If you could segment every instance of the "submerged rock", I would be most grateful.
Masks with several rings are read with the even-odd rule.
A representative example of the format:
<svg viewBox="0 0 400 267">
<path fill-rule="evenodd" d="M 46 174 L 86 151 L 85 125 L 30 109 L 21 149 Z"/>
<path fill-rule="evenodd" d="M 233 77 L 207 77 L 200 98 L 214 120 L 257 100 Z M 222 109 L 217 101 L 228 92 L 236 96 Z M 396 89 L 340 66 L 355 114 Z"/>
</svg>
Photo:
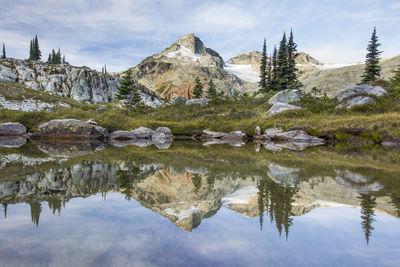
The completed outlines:
<svg viewBox="0 0 400 267">
<path fill-rule="evenodd" d="M 292 110 L 301 109 L 301 107 L 289 104 L 277 102 L 269 109 L 266 115 L 266 117 L 269 117 L 275 114 L 277 114 L 288 110 Z"/>
<path fill-rule="evenodd" d="M 37 130 L 32 134 L 32 138 L 41 138 L 45 137 L 48 138 L 71 139 L 96 139 L 100 138 L 105 137 L 108 133 L 106 129 L 102 127 L 94 125 L 74 119 L 62 119 L 60 120 L 53 120 L 43 124 L 39 126 Z"/>
<path fill-rule="evenodd" d="M 269 99 L 269 104 L 271 104 L 273 105 L 277 103 L 283 103 L 290 104 L 288 103 L 299 101 L 301 98 L 301 94 L 299 90 L 297 89 L 287 89 L 279 92 Z"/>
<path fill-rule="evenodd" d="M 0 135 L 22 135 L 27 133 L 27 128 L 23 125 L 19 123 L 8 122 L 0 124 Z"/>
</svg>

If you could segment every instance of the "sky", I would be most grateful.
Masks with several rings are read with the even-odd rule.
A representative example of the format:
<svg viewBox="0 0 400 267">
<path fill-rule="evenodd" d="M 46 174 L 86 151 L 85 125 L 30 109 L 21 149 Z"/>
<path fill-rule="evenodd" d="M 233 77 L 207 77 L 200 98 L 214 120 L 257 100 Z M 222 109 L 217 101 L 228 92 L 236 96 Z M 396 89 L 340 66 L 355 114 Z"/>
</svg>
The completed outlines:
<svg viewBox="0 0 400 267">
<path fill-rule="evenodd" d="M 278 44 L 284 31 L 288 32 L 292 28 L 299 51 L 307 52 L 320 61 L 328 63 L 350 63 L 364 61 L 367 45 L 375 25 L 384 57 L 391 57 L 400 54 L 400 0 L 231 0 L 163 0 L 24 0 L 0 0 L 1 11 L 0 22 L 0 43 L 5 43 L 8 57 L 27 58 L 29 54 L 29 41 L 37 34 L 44 61 L 52 49 L 60 48 L 70 64 L 79 66 L 83 65 L 100 70 L 105 63 L 109 71 L 122 71 L 139 63 L 148 56 L 160 52 L 187 33 L 194 33 L 203 41 L 206 46 L 215 50 L 226 60 L 241 53 L 252 50 L 261 50 L 264 37 L 266 36 L 269 53 Z"/>
</svg>

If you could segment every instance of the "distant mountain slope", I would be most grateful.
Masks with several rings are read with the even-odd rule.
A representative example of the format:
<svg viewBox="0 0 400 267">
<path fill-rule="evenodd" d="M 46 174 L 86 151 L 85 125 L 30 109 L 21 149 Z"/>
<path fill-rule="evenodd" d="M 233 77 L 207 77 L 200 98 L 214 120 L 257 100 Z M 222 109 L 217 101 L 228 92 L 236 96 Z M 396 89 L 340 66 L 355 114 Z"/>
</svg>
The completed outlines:
<svg viewBox="0 0 400 267">
<path fill-rule="evenodd" d="M 200 39 L 193 34 L 187 34 L 160 53 L 148 57 L 135 67 L 130 69 L 137 80 L 143 85 L 165 97 L 170 98 L 177 96 L 188 96 L 188 91 L 193 90 L 195 77 L 199 77 L 205 87 L 209 80 L 213 79 L 219 91 L 225 91 L 228 95 L 232 95 L 234 91 L 242 91 L 242 81 L 234 75 L 230 74 L 223 69 L 224 62 L 218 53 L 211 49 L 206 47 Z"/>
<path fill-rule="evenodd" d="M 346 64 L 326 64 L 320 62 L 308 54 L 300 51 L 296 60 L 299 80 L 304 84 L 304 91 L 310 91 L 314 86 L 327 93 L 328 96 L 335 96 L 340 92 L 361 82 L 361 77 L 364 70 L 364 63 Z M 246 91 L 253 92 L 258 90 L 258 79 L 261 57 L 261 51 L 251 51 L 239 55 L 228 60 L 225 69 L 243 80 L 244 87 Z M 381 64 L 382 68 L 381 77 L 387 79 L 393 76 L 393 72 L 400 64 L 400 55 L 395 57 L 381 60 Z"/>
</svg>

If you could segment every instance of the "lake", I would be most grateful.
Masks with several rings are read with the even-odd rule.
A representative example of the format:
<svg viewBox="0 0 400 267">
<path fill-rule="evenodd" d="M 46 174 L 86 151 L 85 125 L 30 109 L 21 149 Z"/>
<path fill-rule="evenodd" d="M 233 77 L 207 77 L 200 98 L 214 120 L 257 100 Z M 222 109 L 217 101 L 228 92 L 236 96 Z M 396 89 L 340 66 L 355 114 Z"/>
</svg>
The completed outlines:
<svg viewBox="0 0 400 267">
<path fill-rule="evenodd" d="M 144 147 L 132 145 L 118 147 L 99 143 L 42 143 L 38 141 L 18 147 L 0 147 L 0 202 L 3 210 L 0 216 L 0 266 L 400 266 L 400 150 L 371 145 L 357 146 L 342 144 L 309 148 L 301 152 L 288 150 L 274 151 L 249 143 L 239 148 L 223 144 L 205 146 L 199 141 L 174 141 L 171 146 L 159 148 L 153 145 Z"/>
</svg>

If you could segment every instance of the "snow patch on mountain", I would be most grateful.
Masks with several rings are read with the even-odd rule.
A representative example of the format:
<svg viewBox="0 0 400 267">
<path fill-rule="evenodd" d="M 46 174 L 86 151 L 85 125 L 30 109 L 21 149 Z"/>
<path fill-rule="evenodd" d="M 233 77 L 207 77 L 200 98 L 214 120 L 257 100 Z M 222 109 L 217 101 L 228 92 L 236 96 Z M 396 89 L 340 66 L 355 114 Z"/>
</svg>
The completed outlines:
<svg viewBox="0 0 400 267">
<path fill-rule="evenodd" d="M 256 186 L 249 186 L 240 189 L 222 198 L 222 201 L 223 205 L 228 206 L 235 204 L 249 204 L 251 198 L 252 198 L 258 194 L 258 190 Z"/>
<path fill-rule="evenodd" d="M 241 65 L 229 63 L 226 63 L 224 68 L 227 72 L 232 74 L 236 76 L 245 81 L 254 83 L 259 81 L 259 74 L 256 72 L 252 70 L 252 66 L 250 64 L 248 65 Z"/>
<path fill-rule="evenodd" d="M 179 49 L 176 51 L 167 53 L 165 57 L 172 58 L 187 57 L 191 59 L 194 62 L 198 62 L 199 60 L 202 56 L 198 54 L 193 53 L 190 49 L 182 45 L 179 45 Z"/>
</svg>

